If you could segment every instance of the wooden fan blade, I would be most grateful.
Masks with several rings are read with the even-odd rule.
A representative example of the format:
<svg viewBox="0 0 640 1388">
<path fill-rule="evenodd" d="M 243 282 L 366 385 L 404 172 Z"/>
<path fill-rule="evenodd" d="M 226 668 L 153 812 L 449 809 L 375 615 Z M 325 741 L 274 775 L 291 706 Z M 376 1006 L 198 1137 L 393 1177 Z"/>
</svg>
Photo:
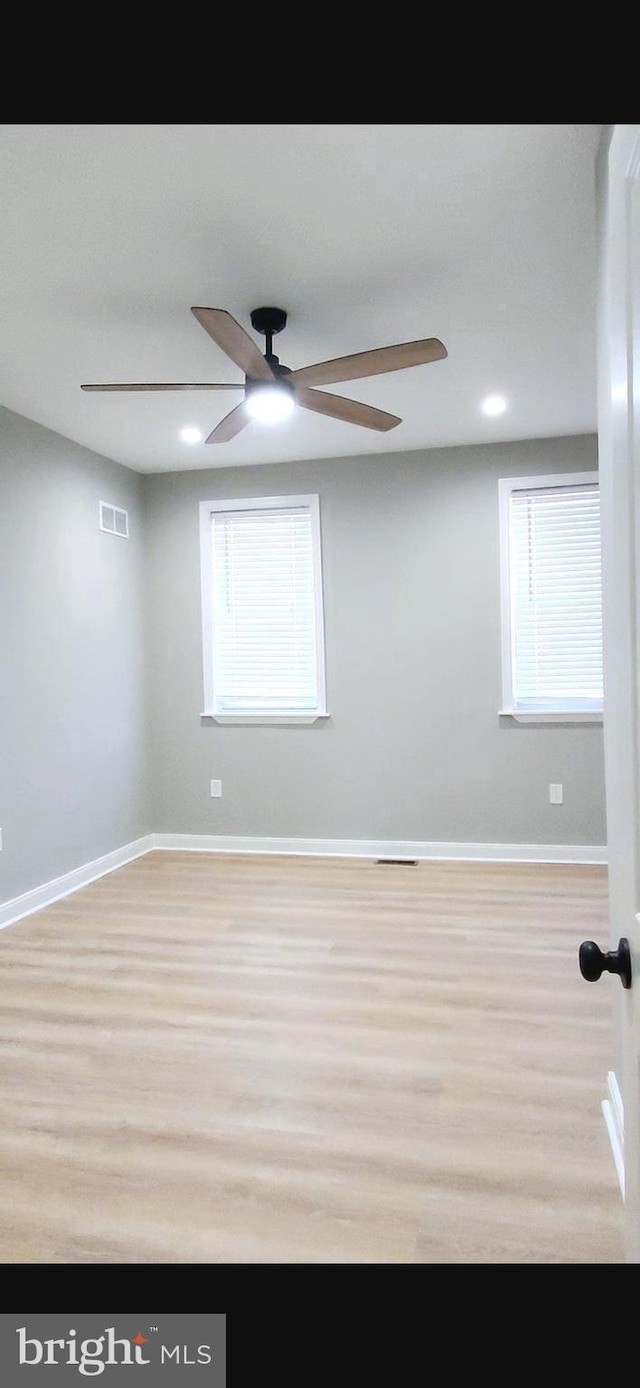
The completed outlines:
<svg viewBox="0 0 640 1388">
<path fill-rule="evenodd" d="M 192 390 L 244 390 L 244 383 L 235 384 L 229 383 L 112 383 L 97 384 L 82 384 L 81 389 L 88 391 L 169 391 Z"/>
<path fill-rule="evenodd" d="M 430 338 L 354 354 L 309 366 L 292 372 L 289 378 L 294 384 L 298 383 L 310 386 L 330 384 L 385 373 L 435 361 L 447 357 L 447 350 L 438 338 Z"/>
<path fill-rule="evenodd" d="M 300 405 L 307 409 L 365 427 L 379 431 L 388 431 L 402 422 L 399 417 L 362 403 L 331 394 L 295 385 L 296 399 Z"/>
<path fill-rule="evenodd" d="M 205 444 L 214 444 L 227 442 L 234 437 L 251 421 L 246 412 L 243 402 L 228 413 L 205 440 Z"/>
<path fill-rule="evenodd" d="M 191 307 L 192 312 L 200 324 L 221 349 L 251 378 L 270 381 L 274 380 L 274 374 L 256 345 L 237 321 L 225 310 L 202 307 Z"/>
</svg>

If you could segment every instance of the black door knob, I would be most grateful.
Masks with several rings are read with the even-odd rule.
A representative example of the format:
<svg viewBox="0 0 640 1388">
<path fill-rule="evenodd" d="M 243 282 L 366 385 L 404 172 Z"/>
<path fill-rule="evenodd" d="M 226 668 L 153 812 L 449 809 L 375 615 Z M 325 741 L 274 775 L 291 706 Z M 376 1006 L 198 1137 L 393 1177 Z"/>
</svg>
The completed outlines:
<svg viewBox="0 0 640 1388">
<path fill-rule="evenodd" d="M 591 982 L 599 980 L 603 972 L 619 975 L 623 988 L 630 988 L 632 979 L 631 960 L 629 944 L 627 938 L 620 938 L 617 950 L 604 953 L 594 941 L 586 941 L 581 944 L 579 950 L 579 965 L 582 977 Z"/>
</svg>

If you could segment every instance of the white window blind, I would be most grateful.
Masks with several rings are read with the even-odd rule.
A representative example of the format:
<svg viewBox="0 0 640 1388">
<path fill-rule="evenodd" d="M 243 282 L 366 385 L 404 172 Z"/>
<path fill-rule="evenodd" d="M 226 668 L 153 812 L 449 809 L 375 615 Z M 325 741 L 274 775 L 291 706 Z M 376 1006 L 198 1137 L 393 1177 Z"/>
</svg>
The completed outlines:
<svg viewBox="0 0 640 1388">
<path fill-rule="evenodd" d="M 561 479 L 512 479 L 504 483 L 506 507 L 505 522 L 508 548 L 507 589 L 508 650 L 506 664 L 509 677 L 504 701 L 516 710 L 565 713 L 602 711 L 603 699 L 601 560 L 599 491 L 597 477 L 582 481 L 569 475 Z"/>
<path fill-rule="evenodd" d="M 216 715 L 253 717 L 257 718 L 324 715 L 324 678 L 318 498 L 256 500 L 238 503 L 211 503 L 209 514 L 210 565 L 205 566 L 212 591 L 205 606 L 211 626 L 209 649 L 210 671 L 209 711 Z"/>
</svg>

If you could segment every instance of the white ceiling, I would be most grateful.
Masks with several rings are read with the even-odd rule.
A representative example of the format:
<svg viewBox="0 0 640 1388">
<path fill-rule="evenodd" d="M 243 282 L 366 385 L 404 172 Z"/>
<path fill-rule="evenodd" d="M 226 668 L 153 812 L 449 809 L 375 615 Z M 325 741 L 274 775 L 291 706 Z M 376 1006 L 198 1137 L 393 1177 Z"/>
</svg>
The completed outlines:
<svg viewBox="0 0 640 1388">
<path fill-rule="evenodd" d="M 600 125 L 179 125 L 6 125 L 0 128 L 0 403 L 112 459 L 146 472 L 395 451 L 589 432 L 596 430 L 594 169 Z M 272 304 L 288 311 L 288 325 L 273 348 L 290 369 L 343 355 L 435 335 L 449 349 L 447 360 L 328 388 L 401 416 L 402 424 L 384 435 L 299 409 L 285 425 L 250 425 L 228 444 L 187 446 L 178 437 L 183 425 L 197 425 L 206 434 L 243 397 L 230 393 L 82 393 L 80 383 L 107 381 L 239 381 L 244 378 L 189 312 L 192 305 L 227 309 L 265 350 L 249 321 L 252 308 Z M 490 392 L 505 395 L 510 407 L 500 418 L 486 418 L 479 405 Z"/>
</svg>

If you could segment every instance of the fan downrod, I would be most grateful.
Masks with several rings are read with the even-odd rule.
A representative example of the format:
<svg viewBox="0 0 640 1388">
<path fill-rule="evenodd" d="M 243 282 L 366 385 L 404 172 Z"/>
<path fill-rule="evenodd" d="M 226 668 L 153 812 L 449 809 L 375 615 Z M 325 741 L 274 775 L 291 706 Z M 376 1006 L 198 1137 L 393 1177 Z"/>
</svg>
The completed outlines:
<svg viewBox="0 0 640 1388">
<path fill-rule="evenodd" d="M 273 369 L 280 366 L 279 358 L 273 352 L 273 338 L 277 333 L 281 333 L 286 324 L 286 312 L 281 308 L 255 308 L 251 314 L 251 328 L 255 328 L 255 332 L 264 333 L 267 349 L 265 357 Z M 285 371 L 285 365 L 279 371 Z"/>
<path fill-rule="evenodd" d="M 280 366 L 279 359 L 273 352 L 272 338 L 284 329 L 287 321 L 287 314 L 284 310 L 274 307 L 262 307 L 251 311 L 251 322 L 254 329 L 264 335 L 266 340 L 265 358 L 273 368 Z"/>
</svg>

